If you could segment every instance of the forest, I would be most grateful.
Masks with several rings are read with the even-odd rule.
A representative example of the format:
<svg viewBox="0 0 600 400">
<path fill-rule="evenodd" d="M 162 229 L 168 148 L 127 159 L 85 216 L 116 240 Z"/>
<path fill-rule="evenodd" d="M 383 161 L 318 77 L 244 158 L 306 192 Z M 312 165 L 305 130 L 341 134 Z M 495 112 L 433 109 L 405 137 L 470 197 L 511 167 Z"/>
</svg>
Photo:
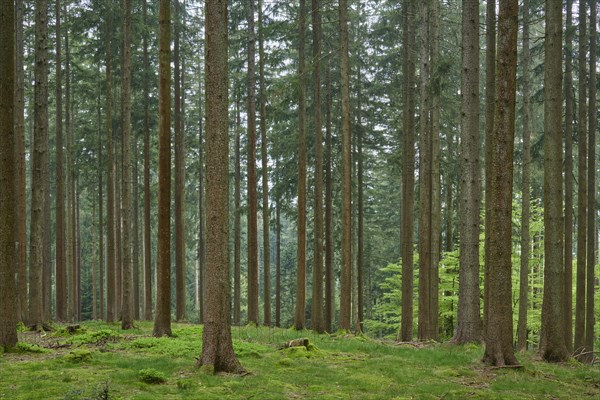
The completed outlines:
<svg viewBox="0 0 600 400">
<path fill-rule="evenodd" d="M 598 0 L 119 0 L 2 0 L 0 8 L 0 399 L 56 398 L 61 399 L 247 398 L 280 399 L 600 398 L 599 262 L 598 163 L 596 136 L 598 124 Z"/>
</svg>

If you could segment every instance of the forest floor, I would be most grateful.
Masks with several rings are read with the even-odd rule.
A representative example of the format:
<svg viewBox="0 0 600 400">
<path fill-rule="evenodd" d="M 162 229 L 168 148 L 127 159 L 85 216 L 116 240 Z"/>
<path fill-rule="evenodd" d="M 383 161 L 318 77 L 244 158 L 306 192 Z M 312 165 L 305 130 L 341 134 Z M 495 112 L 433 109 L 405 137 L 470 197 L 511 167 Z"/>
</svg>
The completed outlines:
<svg viewBox="0 0 600 400">
<path fill-rule="evenodd" d="M 518 355 L 524 369 L 491 369 L 481 363 L 483 348 L 475 345 L 455 346 L 448 344 L 398 344 L 376 341 L 365 337 L 317 335 L 310 331 L 298 332 L 293 330 L 256 327 L 235 327 L 232 332 L 235 351 L 248 374 L 243 376 L 223 375 L 207 375 L 195 366 L 200 352 L 202 326 L 173 323 L 174 338 L 152 338 L 152 323 L 138 322 L 135 330 L 122 331 L 118 324 L 87 322 L 70 335 L 62 325 L 55 332 L 41 333 L 22 332 L 17 352 L 0 355 L 0 399 L 198 399 L 464 399 L 469 398 L 504 399 L 600 399 L 600 367 L 583 365 L 574 361 L 561 364 L 543 363 L 534 352 Z M 302 337 L 307 338 L 313 346 L 278 350 L 286 341 Z"/>
</svg>

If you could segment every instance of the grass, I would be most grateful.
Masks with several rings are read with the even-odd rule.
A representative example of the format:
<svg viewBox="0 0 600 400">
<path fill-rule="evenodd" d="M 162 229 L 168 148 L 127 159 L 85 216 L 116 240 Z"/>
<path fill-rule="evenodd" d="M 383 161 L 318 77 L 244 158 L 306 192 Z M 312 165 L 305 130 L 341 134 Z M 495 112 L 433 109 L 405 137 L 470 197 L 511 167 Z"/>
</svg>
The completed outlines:
<svg viewBox="0 0 600 400">
<path fill-rule="evenodd" d="M 312 332 L 247 326 L 233 329 L 234 348 L 243 365 L 251 374 L 244 376 L 206 375 L 195 366 L 201 347 L 202 326 L 173 323 L 174 338 L 152 338 L 152 323 L 138 322 L 135 330 L 121 331 L 118 324 L 86 322 L 71 336 L 62 329 L 42 335 L 28 332 L 20 332 L 21 345 L 16 352 L 0 355 L 0 399 L 208 399 L 464 399 L 468 398 L 499 399 L 600 399 L 600 368 L 571 362 L 556 365 L 541 362 L 533 352 L 519 355 L 524 370 L 493 370 L 480 364 L 483 348 L 476 346 L 455 346 L 440 344 L 414 346 L 380 342 L 361 337 L 317 335 Z M 285 341 L 301 337 L 307 337 L 313 346 L 308 348 L 277 350 Z"/>
</svg>

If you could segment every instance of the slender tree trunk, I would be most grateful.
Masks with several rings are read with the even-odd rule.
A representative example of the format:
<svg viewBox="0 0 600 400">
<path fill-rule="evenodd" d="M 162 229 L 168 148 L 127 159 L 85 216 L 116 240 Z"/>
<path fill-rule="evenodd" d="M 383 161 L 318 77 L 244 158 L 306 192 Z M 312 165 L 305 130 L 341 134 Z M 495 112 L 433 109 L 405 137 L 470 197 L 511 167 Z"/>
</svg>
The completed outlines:
<svg viewBox="0 0 600 400">
<path fill-rule="evenodd" d="M 96 242 L 96 230 L 94 225 L 92 231 L 92 319 L 95 320 L 98 318 L 97 307 L 97 278 L 96 271 L 97 273 Z M 96 218 L 96 204 L 94 200 L 92 207 L 93 207 L 92 218 L 93 224 L 95 224 Z"/>
<path fill-rule="evenodd" d="M 4 350 L 14 347 L 18 341 L 16 325 L 18 320 L 17 293 L 15 274 L 18 270 L 15 244 L 18 240 L 16 207 L 18 194 L 17 169 L 15 157 L 17 153 L 15 139 L 16 130 L 23 127 L 17 127 L 19 120 L 18 112 L 15 108 L 19 100 L 15 94 L 15 6 L 13 1 L 5 1 L 0 4 L 0 52 L 4 55 L 0 60 L 0 74 L 2 81 L 0 88 L 0 184 L 5 190 L 0 191 L 0 219 L 2 223 L 0 230 L 0 304 L 0 349 Z"/>
<path fill-rule="evenodd" d="M 471 342 L 480 342 L 482 338 L 482 330 L 480 314 L 480 301 L 479 278 L 480 267 L 479 260 L 479 244 L 481 191 L 479 156 L 480 148 L 479 125 L 479 5 L 476 1 L 463 0 L 462 23 L 462 82 L 461 89 L 462 97 L 460 155 L 460 204 L 459 208 L 460 230 L 460 258 L 457 327 L 454 341 L 459 344 Z"/>
<path fill-rule="evenodd" d="M 61 4 L 60 0 L 56 0 L 55 4 L 56 22 L 56 229 L 56 317 L 57 321 L 63 322 L 67 320 L 67 314 L 66 270 L 65 247 L 65 200 L 64 185 L 63 138 L 62 120 L 63 116 L 62 103 L 62 70 L 61 47 L 61 38 L 62 34 L 61 25 Z"/>
<path fill-rule="evenodd" d="M 276 287 L 275 310 L 275 326 L 280 327 L 281 311 L 281 231 L 280 208 L 279 199 L 277 199 L 276 204 Z"/>
<path fill-rule="evenodd" d="M 531 243 L 529 234 L 530 224 L 530 192 L 531 188 L 530 177 L 531 155 L 530 157 L 531 115 L 531 107 L 530 100 L 531 94 L 529 80 L 529 65 L 530 61 L 529 40 L 529 0 L 524 0 L 523 7 L 523 23 L 522 78 L 522 89 L 523 113 L 522 117 L 523 125 L 523 145 L 522 178 L 522 206 L 520 256 L 520 278 L 519 301 L 519 315 L 517 331 L 518 338 L 517 349 L 522 352 L 526 350 L 527 346 L 527 323 L 528 289 L 529 265 L 529 251 Z"/>
<path fill-rule="evenodd" d="M 123 137 L 121 133 L 120 143 L 121 147 L 120 155 L 117 142 L 114 142 L 115 146 L 115 230 L 115 240 L 116 242 L 115 249 L 116 256 L 115 273 L 116 310 L 118 318 L 120 314 L 122 306 L 123 286 L 123 268 L 122 227 L 123 223 L 122 216 L 123 216 L 122 209 L 123 202 L 122 195 L 123 187 L 122 183 L 123 165 Z M 124 69 L 122 64 L 120 69 Z"/>
<path fill-rule="evenodd" d="M 586 175 L 587 159 L 587 109 L 586 104 L 587 96 L 586 67 L 586 35 L 587 29 L 586 18 L 579 18 L 579 99 L 578 122 L 578 200 L 577 239 L 577 266 L 575 331 L 574 348 L 576 353 L 582 352 L 585 345 L 586 305 L 586 298 L 585 294 L 586 286 L 586 251 L 587 213 L 587 179 Z M 586 1 L 579 1 L 579 16 L 586 16 Z"/>
<path fill-rule="evenodd" d="M 152 320 L 152 258 L 151 251 L 150 188 L 150 158 L 149 154 L 150 150 L 149 107 L 149 92 L 148 81 L 150 73 L 150 69 L 148 51 L 148 37 L 147 30 L 144 30 L 143 39 L 143 57 L 144 73 L 145 79 L 143 80 L 144 112 L 143 122 L 144 136 L 144 240 L 144 320 Z M 147 1 L 143 0 L 143 23 L 146 27 L 147 13 Z"/>
<path fill-rule="evenodd" d="M 97 122 L 98 126 L 98 213 L 99 217 L 98 222 L 99 244 L 99 274 L 98 278 L 99 284 L 99 319 L 105 319 L 104 292 L 104 249 L 103 204 L 103 184 L 102 169 L 103 165 L 102 146 L 102 127 L 101 104 L 100 106 L 102 89 L 101 84 L 98 86 L 97 103 L 97 114 L 98 118 Z M 98 64 L 98 74 L 100 77 L 100 64 Z"/>
<path fill-rule="evenodd" d="M 80 207 L 80 193 L 77 179 L 76 183 L 77 187 L 76 206 L 76 234 L 75 238 L 76 248 L 76 294 L 77 292 L 76 304 L 77 320 L 81 322 L 82 302 L 81 304 L 82 296 L 81 288 L 82 278 L 82 273 L 81 275 L 82 267 L 81 240 Z"/>
<path fill-rule="evenodd" d="M 418 229 L 419 239 L 418 247 L 419 251 L 419 295 L 418 318 L 418 338 L 423 341 L 434 337 L 431 325 L 431 294 L 432 260 L 431 222 L 432 202 L 432 138 L 430 120 L 431 101 L 430 92 L 430 54 L 429 49 L 430 33 L 430 16 L 431 0 L 424 0 L 420 6 L 421 18 L 420 23 L 421 51 L 420 70 L 420 128 L 419 151 L 420 155 L 419 170 L 419 225 Z"/>
<path fill-rule="evenodd" d="M 573 226 L 574 222 L 573 209 L 573 106 L 573 91 L 572 68 L 573 42 L 572 7 L 572 0 L 567 0 L 566 24 L 565 63 L 565 78 L 564 82 L 565 98 L 565 215 L 564 260 L 565 282 L 564 290 L 565 300 L 565 320 L 564 324 L 565 328 L 565 341 L 568 351 L 572 353 L 573 347 L 573 320 L 572 287 L 573 241 Z"/>
<path fill-rule="evenodd" d="M 267 136 L 266 113 L 266 87 L 264 73 L 265 58 L 264 43 L 262 0 L 258 0 L 258 26 L 259 48 L 259 86 L 260 116 L 261 146 L 262 180 L 262 206 L 263 228 L 263 262 L 264 284 L 264 326 L 271 326 L 271 305 L 270 282 L 270 223 L 269 200 L 268 171 Z"/>
<path fill-rule="evenodd" d="M 206 0 L 206 74 L 205 78 L 206 98 L 207 143 L 211 144 L 206 150 L 207 182 L 207 252 L 206 317 L 202 341 L 202 352 L 198 363 L 214 372 L 242 373 L 243 369 L 236 357 L 233 348 L 230 329 L 230 308 L 229 255 L 228 244 L 229 240 L 228 207 L 229 178 L 228 171 L 228 120 L 222 116 L 227 115 L 228 104 L 227 65 L 227 0 Z"/>
<path fill-rule="evenodd" d="M 52 263 L 51 226 L 51 207 L 50 184 L 50 164 L 49 160 L 50 154 L 50 150 L 48 145 L 45 162 L 46 166 L 43 173 L 44 178 L 43 182 L 45 186 L 44 197 L 45 195 L 44 206 L 44 223 L 43 254 L 42 287 L 42 321 L 51 321 L 51 297 L 52 275 Z M 46 135 L 49 135 L 48 129 Z"/>
<path fill-rule="evenodd" d="M 17 217 L 16 228 L 18 233 L 17 272 L 18 280 L 17 289 L 18 317 L 20 321 L 27 321 L 27 234 L 26 229 L 27 215 L 26 202 L 27 198 L 26 191 L 25 141 L 24 98 L 24 36 L 23 17 L 24 7 L 23 0 L 18 0 L 15 2 L 16 22 L 16 51 L 15 110 L 14 114 L 15 118 L 16 174 Z M 8 46 L 9 42 L 2 41 Z"/>
<path fill-rule="evenodd" d="M 234 202 L 235 206 L 234 225 L 234 324 L 240 325 L 241 321 L 241 153 L 241 117 L 239 93 L 236 98 L 236 116 L 235 139 L 235 184 Z"/>
<path fill-rule="evenodd" d="M 452 252 L 454 247 L 453 246 L 454 233 L 453 232 L 453 219 L 454 201 L 453 182 L 455 178 L 454 171 L 453 173 L 454 167 L 453 164 L 446 172 L 445 178 L 446 180 L 446 199 L 445 222 L 445 237 L 444 250 L 447 252 Z M 452 132 L 447 132 L 447 159 L 451 160 L 455 159 L 454 148 L 454 136 Z"/>
<path fill-rule="evenodd" d="M 186 298 L 185 281 L 185 269 L 184 210 L 184 138 L 183 130 L 181 106 L 182 100 L 180 58 L 180 7 L 179 0 L 174 0 L 174 50 L 173 54 L 174 64 L 174 118 L 175 148 L 175 250 L 176 301 L 176 320 L 181 321 L 185 319 L 185 302 Z"/>
<path fill-rule="evenodd" d="M 589 38 L 590 42 L 589 57 L 589 95 L 588 99 L 589 103 L 588 150 L 588 166 L 587 171 L 588 187 L 587 196 L 588 194 L 587 251 L 586 288 L 586 316 L 585 345 L 587 353 L 593 351 L 595 338 L 594 333 L 595 318 L 594 309 L 595 272 L 596 254 L 595 250 L 597 233 L 596 226 L 596 192 L 597 188 L 596 183 L 596 142 L 595 138 L 597 123 L 596 94 L 597 89 L 596 84 L 597 80 L 596 53 L 597 46 L 596 42 L 597 28 L 597 1 L 590 0 L 590 31 Z M 589 363 L 593 359 L 592 353 L 588 353 L 587 360 Z"/>
<path fill-rule="evenodd" d="M 171 336 L 170 287 L 170 201 L 171 194 L 170 185 L 171 177 L 170 112 L 170 80 L 171 76 L 170 63 L 170 0 L 159 0 L 159 7 L 159 171 L 158 204 L 158 246 L 157 269 L 157 290 L 156 311 L 153 334 L 155 337 Z"/>
<path fill-rule="evenodd" d="M 323 157 L 322 134 L 321 91 L 321 10 L 321 0 L 312 0 L 312 57 L 313 91 L 314 143 L 315 158 L 314 226 L 314 244 L 312 294 L 312 309 L 311 313 L 312 329 L 320 333 L 325 331 L 323 312 L 323 200 Z"/>
<path fill-rule="evenodd" d="M 402 318 L 399 339 L 403 341 L 411 341 L 413 337 L 413 304 L 414 254 L 413 246 L 414 224 L 414 192 L 415 148 L 415 99 L 414 95 L 415 87 L 415 61 L 414 57 L 415 41 L 415 27 L 414 23 L 415 5 L 413 1 L 405 0 L 404 5 L 404 16 L 405 28 L 403 40 L 404 44 L 404 55 L 403 74 L 404 78 L 403 143 L 402 196 L 402 247 L 401 251 L 402 263 Z"/>
<path fill-rule="evenodd" d="M 47 185 L 43 183 L 48 164 L 48 56 L 47 52 L 48 44 L 48 5 L 46 0 L 36 0 L 34 9 L 35 15 L 35 58 L 34 79 L 35 83 L 34 92 L 35 101 L 34 116 L 34 132 L 31 168 L 31 184 L 32 188 L 31 203 L 30 238 L 29 291 L 29 310 L 28 317 L 30 326 L 35 330 L 41 329 L 43 321 L 43 289 L 44 237 L 46 228 L 44 215 Z"/>
<path fill-rule="evenodd" d="M 486 70 L 485 116 L 485 191 L 484 195 L 485 215 L 484 225 L 485 229 L 484 256 L 484 294 L 483 317 L 483 330 L 484 338 L 487 336 L 489 299 L 489 270 L 488 266 L 490 259 L 490 228 L 491 206 L 492 200 L 490 196 L 492 147 L 491 147 L 494 128 L 495 116 L 496 76 L 496 0 L 487 0 L 486 9 L 486 54 L 485 58 Z"/>
<path fill-rule="evenodd" d="M 203 140 L 204 132 L 203 121 L 204 115 L 202 111 L 203 98 L 202 94 L 199 98 L 199 118 L 198 122 L 199 136 L 199 145 L 198 156 L 199 170 L 198 209 L 199 215 L 198 224 L 199 222 L 198 237 L 198 264 L 199 280 L 198 284 L 199 288 L 199 301 L 200 323 L 204 323 L 204 310 L 205 288 L 205 268 L 206 263 L 205 238 L 205 184 L 204 153 Z M 199 92 L 202 93 L 202 77 L 199 73 Z"/>
<path fill-rule="evenodd" d="M 253 0 L 249 0 L 248 5 L 248 94 L 247 102 L 248 112 L 248 141 L 247 146 L 248 168 L 248 184 L 247 188 L 248 204 L 247 225 L 248 233 L 248 322 L 258 324 L 258 300 L 259 284 L 257 226 L 257 188 L 256 165 L 256 93 L 255 70 L 255 48 L 254 9 L 255 5 Z"/>
<path fill-rule="evenodd" d="M 139 261 L 140 257 L 139 240 L 139 187 L 138 183 L 139 179 L 138 166 L 138 143 L 137 134 L 134 132 L 132 140 L 132 161 L 133 165 L 132 190 L 132 221 L 132 262 L 133 284 L 133 320 L 140 320 L 140 265 Z"/>
<path fill-rule="evenodd" d="M 512 204 L 513 166 L 516 83 L 518 15 L 518 0 L 500 0 L 499 4 L 498 37 L 499 38 L 497 64 L 495 123 L 491 144 L 494 151 L 489 161 L 491 170 L 490 176 L 489 195 L 492 200 L 490 207 L 489 245 L 488 274 L 486 284 L 489 288 L 489 314 L 487 320 L 486 343 L 484 360 L 491 365 L 500 366 L 517 364 L 513 346 L 511 261 L 512 241 L 512 224 L 511 220 Z"/>
<path fill-rule="evenodd" d="M 297 330 L 302 330 L 305 326 L 306 279 L 306 168 L 307 152 L 306 123 L 306 100 L 305 96 L 306 84 L 305 47 L 306 25 L 306 9 L 305 0 L 300 0 L 299 17 L 299 69 L 298 73 L 299 87 L 299 125 L 298 148 L 298 201 L 297 224 L 297 262 L 296 297 L 294 325 Z"/>
<path fill-rule="evenodd" d="M 123 32 L 123 56 L 122 87 L 122 121 L 123 139 L 122 152 L 123 156 L 122 179 L 122 216 L 123 220 L 122 235 L 122 293 L 121 316 L 121 328 L 125 330 L 133 328 L 133 310 L 134 306 L 132 258 L 131 245 L 132 245 L 131 202 L 132 178 L 131 155 L 131 34 L 131 0 L 123 0 L 124 11 Z"/>
<path fill-rule="evenodd" d="M 325 167 L 325 304 L 324 327 L 325 331 L 332 332 L 332 326 L 335 315 L 335 296 L 334 292 L 335 288 L 333 255 L 333 236 L 332 211 L 333 207 L 332 200 L 332 179 L 331 175 L 332 165 L 332 137 L 331 128 L 332 124 L 331 117 L 331 105 L 332 101 L 331 90 L 331 68 L 328 60 L 326 72 L 326 119 L 325 128 L 326 132 Z"/>
</svg>

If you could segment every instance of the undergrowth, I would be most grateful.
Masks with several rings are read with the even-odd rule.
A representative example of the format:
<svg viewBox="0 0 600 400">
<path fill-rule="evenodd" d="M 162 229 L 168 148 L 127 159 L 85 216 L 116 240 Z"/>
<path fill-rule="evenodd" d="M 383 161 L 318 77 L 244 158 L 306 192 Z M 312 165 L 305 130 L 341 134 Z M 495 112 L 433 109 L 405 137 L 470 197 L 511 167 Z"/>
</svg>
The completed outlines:
<svg viewBox="0 0 600 400">
<path fill-rule="evenodd" d="M 117 324 L 87 322 L 70 335 L 61 325 L 51 334 L 20 333 L 18 351 L 0 355 L 0 399 L 154 399 L 158 398 L 205 399 L 373 399 L 462 399 L 469 398 L 502 399 L 544 398 L 561 399 L 598 398 L 600 394 L 600 369 L 596 366 L 582 365 L 573 361 L 558 365 L 541 362 L 535 353 L 518 354 L 519 360 L 525 367 L 522 371 L 490 369 L 481 364 L 482 348 L 474 345 L 454 346 L 447 344 L 397 344 L 341 333 L 337 335 L 318 335 L 310 331 L 249 326 L 232 328 L 234 351 L 249 374 L 244 376 L 208 375 L 201 372 L 196 365 L 201 349 L 202 326 L 186 324 L 173 324 L 174 337 L 153 338 L 151 322 L 138 322 L 133 331 L 122 331 Z M 297 338 L 308 338 L 308 346 L 281 349 L 284 343 Z"/>
</svg>

